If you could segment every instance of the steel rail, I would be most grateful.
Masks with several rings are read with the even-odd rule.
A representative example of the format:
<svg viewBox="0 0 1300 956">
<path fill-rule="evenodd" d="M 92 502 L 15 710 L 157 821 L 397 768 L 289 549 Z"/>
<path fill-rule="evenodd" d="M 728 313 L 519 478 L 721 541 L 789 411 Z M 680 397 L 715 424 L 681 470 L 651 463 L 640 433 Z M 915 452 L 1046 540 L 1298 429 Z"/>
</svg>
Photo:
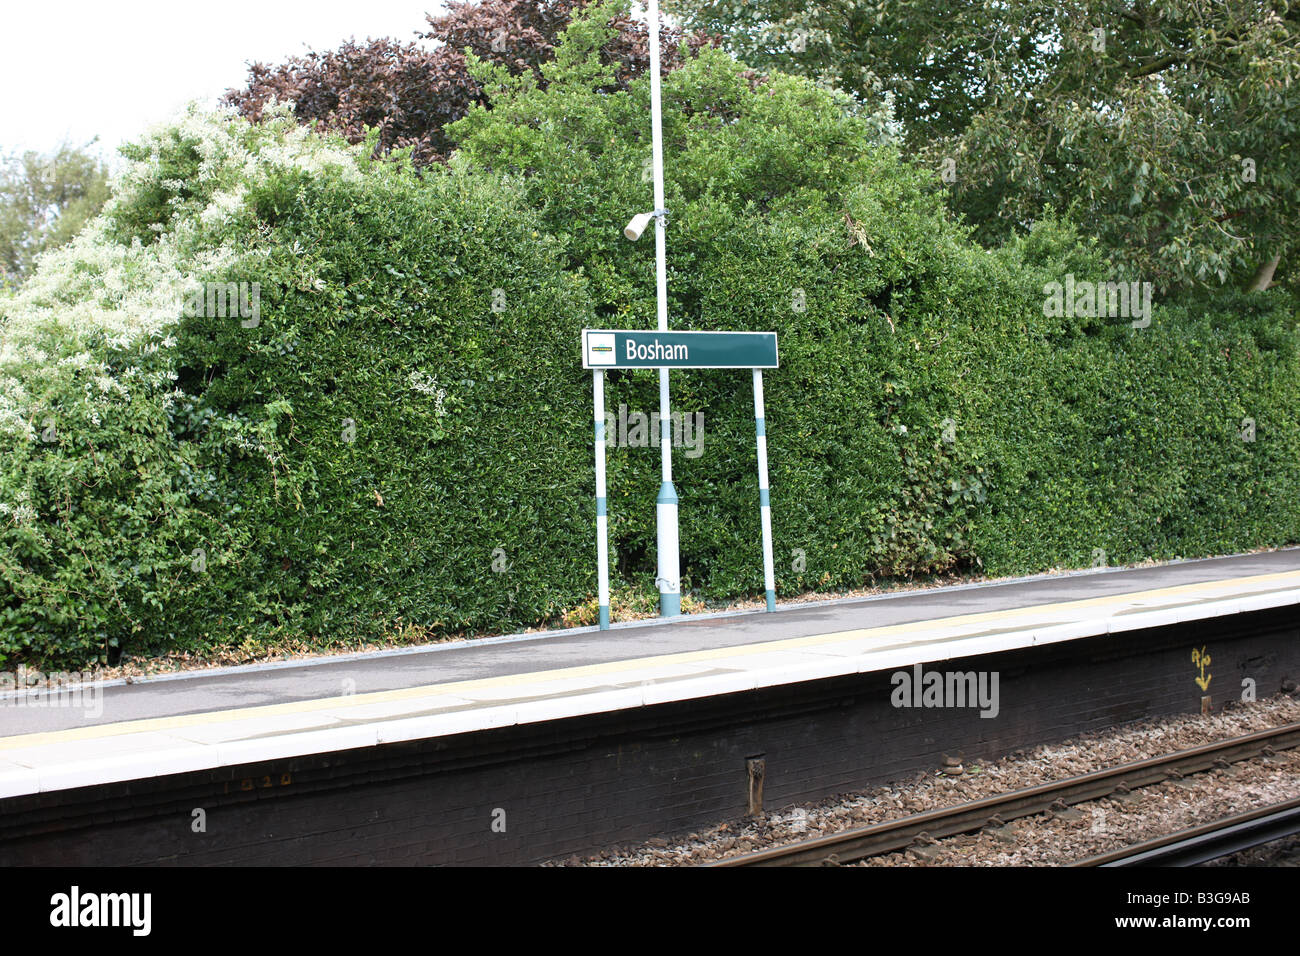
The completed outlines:
<svg viewBox="0 0 1300 956">
<path fill-rule="evenodd" d="M 1300 722 L 1275 728 L 1024 789 L 778 847 L 774 847 L 703 864 L 723 867 L 832 865 L 901 850 L 918 843 L 1004 824 L 1014 819 L 1034 815 L 1153 784 L 1276 751 L 1300 747 Z"/>
<path fill-rule="evenodd" d="M 1300 797 L 1289 801 L 1260 808 L 1071 863 L 1072 867 L 1110 867 L 1151 866 L 1182 867 L 1193 866 L 1280 839 L 1300 832 Z"/>
</svg>

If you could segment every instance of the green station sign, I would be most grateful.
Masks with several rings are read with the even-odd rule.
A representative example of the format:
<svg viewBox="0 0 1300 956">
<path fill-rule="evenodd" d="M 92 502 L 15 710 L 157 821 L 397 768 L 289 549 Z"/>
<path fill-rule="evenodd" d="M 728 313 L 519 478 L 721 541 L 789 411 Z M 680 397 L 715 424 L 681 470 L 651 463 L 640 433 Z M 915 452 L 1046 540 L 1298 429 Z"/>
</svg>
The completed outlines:
<svg viewBox="0 0 1300 956">
<path fill-rule="evenodd" d="M 582 332 L 583 366 L 588 369 L 623 368 L 778 368 L 777 334 L 773 332 L 715 332 L 620 330 L 599 330 L 587 329 Z"/>
</svg>

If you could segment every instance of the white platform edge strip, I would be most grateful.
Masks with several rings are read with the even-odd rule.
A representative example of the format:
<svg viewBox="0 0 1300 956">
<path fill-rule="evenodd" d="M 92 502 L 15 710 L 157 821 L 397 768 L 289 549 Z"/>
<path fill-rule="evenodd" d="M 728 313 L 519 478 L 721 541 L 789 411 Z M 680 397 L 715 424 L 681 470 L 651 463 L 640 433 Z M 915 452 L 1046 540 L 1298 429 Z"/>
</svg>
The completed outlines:
<svg viewBox="0 0 1300 956">
<path fill-rule="evenodd" d="M 952 636 L 961 626 L 913 630 L 902 643 L 856 654 L 835 654 L 833 645 L 778 649 L 755 655 L 808 655 L 811 659 L 801 664 L 745 668 L 745 656 L 735 656 L 735 647 L 717 648 L 719 660 L 711 665 L 706 657 L 696 663 L 713 673 L 655 683 L 644 677 L 637 687 L 609 686 L 630 682 L 645 670 L 593 677 L 592 690 L 539 700 L 462 709 L 447 713 L 379 719 L 316 730 L 275 733 L 274 725 L 304 718 L 302 713 L 248 719 L 253 738 L 204 743 L 186 739 L 187 729 L 141 731 L 96 738 L 94 758 L 40 760 L 39 750 L 61 746 L 45 744 L 0 752 L 0 799 L 416 740 L 601 713 L 981 655 L 1234 614 L 1300 604 L 1300 589 L 1289 589 L 1180 606 L 1119 614 L 1113 613 L 1057 624 L 1025 622 L 1023 626 L 991 634 Z M 439 693 L 432 687 L 429 696 L 408 699 L 411 711 L 455 700 L 455 692 Z M 322 722 L 342 723 L 347 719 L 321 709 L 312 715 Z M 142 738 L 161 736 L 175 744 L 141 748 Z M 508 690 L 511 698 L 527 697 L 529 685 L 517 683 Z M 534 688 L 560 679 L 539 671 Z"/>
</svg>

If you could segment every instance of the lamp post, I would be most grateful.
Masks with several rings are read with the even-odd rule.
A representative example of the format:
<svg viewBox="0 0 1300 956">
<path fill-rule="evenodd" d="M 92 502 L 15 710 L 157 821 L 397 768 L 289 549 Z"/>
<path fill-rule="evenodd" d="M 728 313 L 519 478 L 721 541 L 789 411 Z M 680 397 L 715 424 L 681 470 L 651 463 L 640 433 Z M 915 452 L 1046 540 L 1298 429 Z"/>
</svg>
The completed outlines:
<svg viewBox="0 0 1300 956">
<path fill-rule="evenodd" d="M 656 583 L 660 596 L 660 617 L 675 617 L 681 614 L 678 520 L 678 501 L 672 480 L 672 462 L 669 387 L 669 369 L 659 368 L 661 481 L 656 504 L 657 526 L 657 566 Z M 668 327 L 666 273 L 666 215 L 664 189 L 661 110 L 660 41 L 658 0 L 648 0 L 648 24 L 650 56 L 652 145 L 654 212 L 635 216 L 625 230 L 625 235 L 632 240 L 639 238 L 651 217 L 655 222 L 658 330 L 667 332 Z"/>
</svg>

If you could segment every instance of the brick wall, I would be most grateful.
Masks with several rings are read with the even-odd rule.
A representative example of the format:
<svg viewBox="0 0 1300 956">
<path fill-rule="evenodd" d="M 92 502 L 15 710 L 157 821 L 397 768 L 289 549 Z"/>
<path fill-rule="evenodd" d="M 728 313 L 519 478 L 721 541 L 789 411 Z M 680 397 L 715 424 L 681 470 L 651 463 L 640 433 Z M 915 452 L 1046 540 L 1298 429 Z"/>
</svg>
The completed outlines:
<svg viewBox="0 0 1300 956">
<path fill-rule="evenodd" d="M 926 665 L 925 671 L 998 671 L 999 716 L 981 719 L 976 708 L 894 708 L 889 671 L 584 718 L 43 795 L 0 800 L 0 865 L 261 864 L 405 865 L 526 863 L 700 827 L 746 812 L 747 759 L 762 754 L 766 764 L 765 805 L 769 810 L 904 778 L 935 768 L 946 752 L 986 758 L 1143 717 L 1202 709 L 1192 650 L 1205 647 L 1211 657 L 1209 692 L 1215 708 L 1240 697 L 1242 677 L 1254 678 L 1261 699 L 1300 677 L 1300 626 L 1295 608 Z M 193 832 L 196 808 L 206 812 L 206 832 Z"/>
</svg>

